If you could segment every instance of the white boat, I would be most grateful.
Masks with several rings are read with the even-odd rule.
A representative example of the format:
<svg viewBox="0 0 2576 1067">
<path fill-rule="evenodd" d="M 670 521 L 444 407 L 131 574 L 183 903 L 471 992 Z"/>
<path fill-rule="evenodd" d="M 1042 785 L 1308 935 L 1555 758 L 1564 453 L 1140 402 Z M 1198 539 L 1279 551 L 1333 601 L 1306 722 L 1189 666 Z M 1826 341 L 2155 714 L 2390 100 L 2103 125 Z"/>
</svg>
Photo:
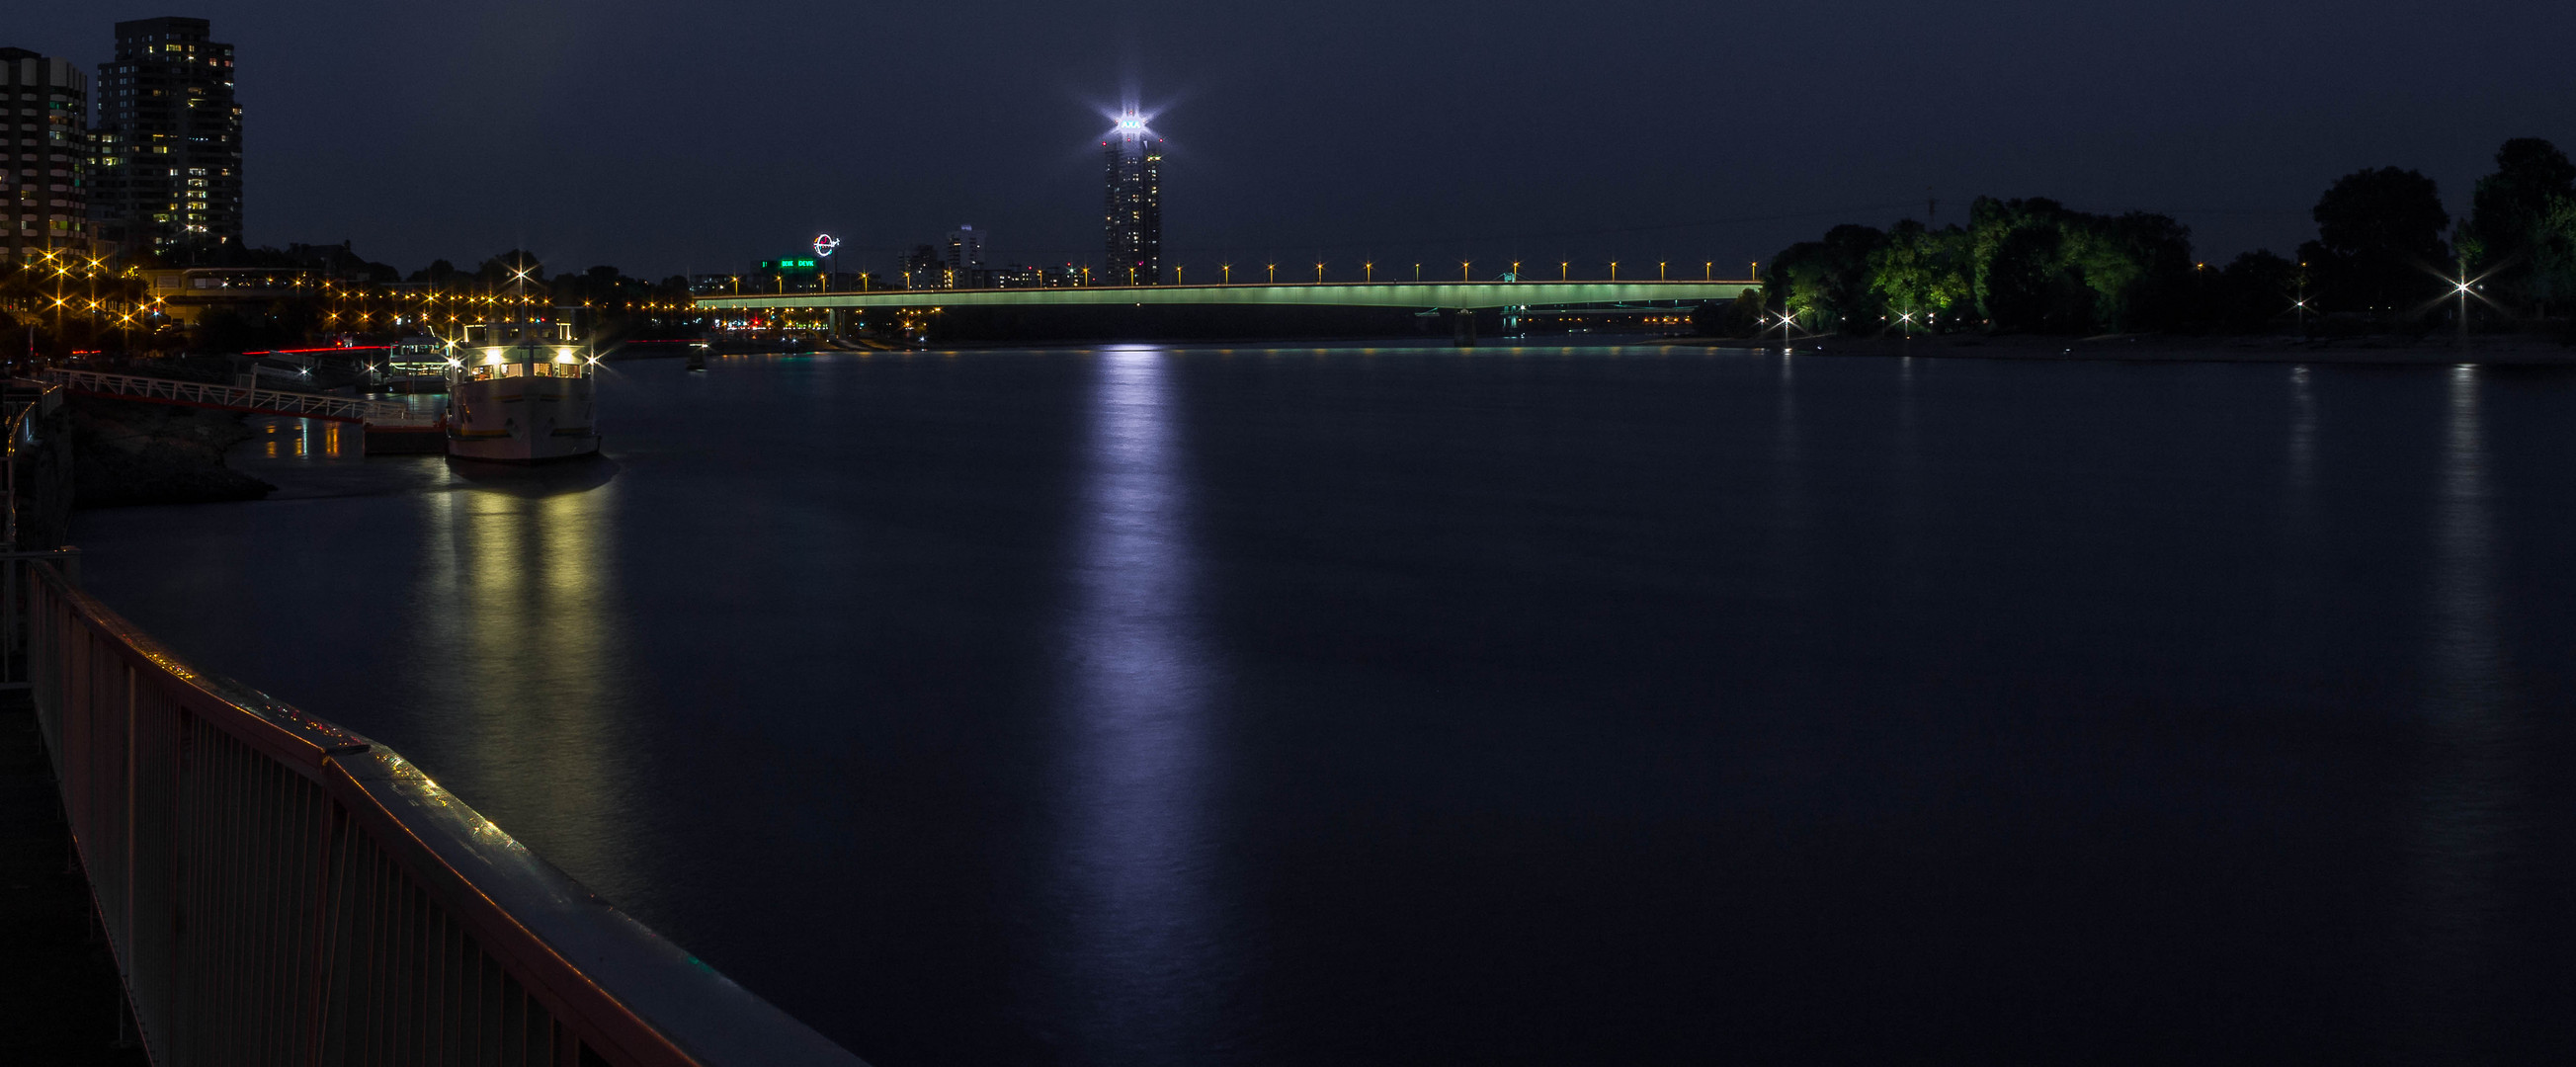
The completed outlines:
<svg viewBox="0 0 2576 1067">
<path fill-rule="evenodd" d="M 572 309 L 522 308 L 497 312 L 490 321 L 467 326 L 448 359 L 447 450 L 454 457 L 511 462 L 531 462 L 593 455 L 598 451 L 593 376 L 596 360 L 588 345 L 577 334 Z"/>
<path fill-rule="evenodd" d="M 377 370 L 377 382 L 386 391 L 397 393 L 431 393 L 444 391 L 451 352 L 447 344 L 439 338 L 424 334 L 402 336 L 390 349 L 385 362 Z"/>
</svg>

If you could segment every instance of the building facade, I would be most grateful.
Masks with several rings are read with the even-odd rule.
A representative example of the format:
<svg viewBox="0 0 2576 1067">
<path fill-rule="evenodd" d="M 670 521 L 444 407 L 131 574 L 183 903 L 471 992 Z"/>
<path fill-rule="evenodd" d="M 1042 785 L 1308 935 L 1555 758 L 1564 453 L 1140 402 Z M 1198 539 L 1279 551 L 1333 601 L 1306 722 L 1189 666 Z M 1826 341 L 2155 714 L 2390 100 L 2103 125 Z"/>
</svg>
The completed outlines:
<svg viewBox="0 0 2576 1067">
<path fill-rule="evenodd" d="M 1100 284 L 1160 285 L 1161 226 L 1159 173 L 1162 160 L 1162 140 L 1146 129 L 1141 118 L 1132 109 L 1120 118 L 1116 131 L 1102 142 L 1105 167 L 1105 197 L 1106 263 L 1105 276 L 1095 280 Z"/>
<path fill-rule="evenodd" d="M 87 213 L 90 152 L 87 124 L 88 77 L 71 61 L 17 48 L 0 48 L 0 167 L 0 264 L 23 264 L 56 250 L 90 251 L 91 245 Z"/>
<path fill-rule="evenodd" d="M 967 284 L 966 280 L 983 272 L 985 265 L 986 233 L 977 230 L 970 224 L 963 224 L 955 230 L 949 231 L 946 237 L 945 266 L 961 284 Z"/>
<path fill-rule="evenodd" d="M 98 81 L 99 124 L 93 132 L 95 156 L 90 201 L 92 228 L 97 238 L 128 252 L 150 250 L 179 255 L 241 243 L 243 230 L 241 110 L 234 97 L 234 46 L 211 41 L 206 19 L 156 18 L 116 23 L 115 60 L 100 65 Z"/>
</svg>

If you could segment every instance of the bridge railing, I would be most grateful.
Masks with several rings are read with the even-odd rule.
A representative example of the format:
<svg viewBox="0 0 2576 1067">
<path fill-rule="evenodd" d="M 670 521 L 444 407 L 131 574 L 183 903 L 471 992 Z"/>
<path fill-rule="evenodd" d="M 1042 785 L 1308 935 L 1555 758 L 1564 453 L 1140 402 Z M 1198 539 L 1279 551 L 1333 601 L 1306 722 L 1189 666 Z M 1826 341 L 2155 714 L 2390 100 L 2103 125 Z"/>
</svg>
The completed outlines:
<svg viewBox="0 0 2576 1067">
<path fill-rule="evenodd" d="M 78 393 L 121 398 L 381 425 L 415 425 L 423 420 L 402 403 L 333 395 L 68 368 L 45 370 L 44 377 Z"/>
<path fill-rule="evenodd" d="M 0 558 L 13 577 L 9 608 L 23 619 L 37 714 L 81 860 L 146 1049 L 157 1065 L 467 1063 L 547 1065 L 858 1064 L 853 1056 L 627 917 L 536 856 L 392 750 L 231 681 L 199 672 L 77 588 L 38 553 Z"/>
</svg>

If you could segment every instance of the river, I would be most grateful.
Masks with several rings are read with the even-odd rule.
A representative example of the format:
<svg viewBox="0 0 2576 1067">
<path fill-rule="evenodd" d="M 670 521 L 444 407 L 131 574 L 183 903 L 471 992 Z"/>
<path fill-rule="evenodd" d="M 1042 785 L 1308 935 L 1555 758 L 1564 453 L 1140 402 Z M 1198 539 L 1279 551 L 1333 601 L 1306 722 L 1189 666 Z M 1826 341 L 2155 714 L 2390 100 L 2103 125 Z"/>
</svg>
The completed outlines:
<svg viewBox="0 0 2576 1067">
<path fill-rule="evenodd" d="M 431 457 L 354 458 L 319 426 L 277 421 L 234 462 L 284 488 L 267 502 L 83 512 L 74 524 L 92 589 L 194 661 L 388 743 L 575 878 L 881 1067 L 939 1064 L 1601 1063 L 2022 1061 L 2521 1062 L 2576 1060 L 2576 417 L 2576 373 L 2502 368 L 1891 359 L 1672 348 L 1135 348 L 727 357 L 699 375 L 670 360 L 610 364 L 600 385 L 605 461 L 530 471 L 477 471 Z"/>
</svg>

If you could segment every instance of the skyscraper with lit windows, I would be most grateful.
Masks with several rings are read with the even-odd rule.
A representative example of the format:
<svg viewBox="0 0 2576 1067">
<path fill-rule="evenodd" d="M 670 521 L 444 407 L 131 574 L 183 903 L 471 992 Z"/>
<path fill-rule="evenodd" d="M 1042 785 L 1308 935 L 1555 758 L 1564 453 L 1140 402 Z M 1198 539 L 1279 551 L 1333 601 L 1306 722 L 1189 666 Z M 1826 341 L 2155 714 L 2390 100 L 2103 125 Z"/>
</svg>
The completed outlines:
<svg viewBox="0 0 2576 1067">
<path fill-rule="evenodd" d="M 99 124 L 94 131 L 95 162 L 90 210 L 97 237 L 129 251 L 185 252 L 241 243 L 243 228 L 241 110 L 235 100 L 233 46 L 209 40 L 210 24 L 204 19 L 167 17 L 115 23 L 115 58 L 98 69 Z"/>
<path fill-rule="evenodd" d="M 86 179 L 90 152 L 86 126 L 88 78 L 73 62 L 18 48 L 0 48 L 0 115 L 9 119 L 0 123 L 0 265 L 29 261 L 56 249 L 90 250 L 86 203 Z"/>
<path fill-rule="evenodd" d="M 1143 117 L 1131 106 L 1120 116 L 1115 131 L 1102 142 L 1106 174 L 1106 284 L 1159 285 L 1161 234 L 1159 172 L 1162 159 L 1162 139 L 1146 128 Z"/>
</svg>

